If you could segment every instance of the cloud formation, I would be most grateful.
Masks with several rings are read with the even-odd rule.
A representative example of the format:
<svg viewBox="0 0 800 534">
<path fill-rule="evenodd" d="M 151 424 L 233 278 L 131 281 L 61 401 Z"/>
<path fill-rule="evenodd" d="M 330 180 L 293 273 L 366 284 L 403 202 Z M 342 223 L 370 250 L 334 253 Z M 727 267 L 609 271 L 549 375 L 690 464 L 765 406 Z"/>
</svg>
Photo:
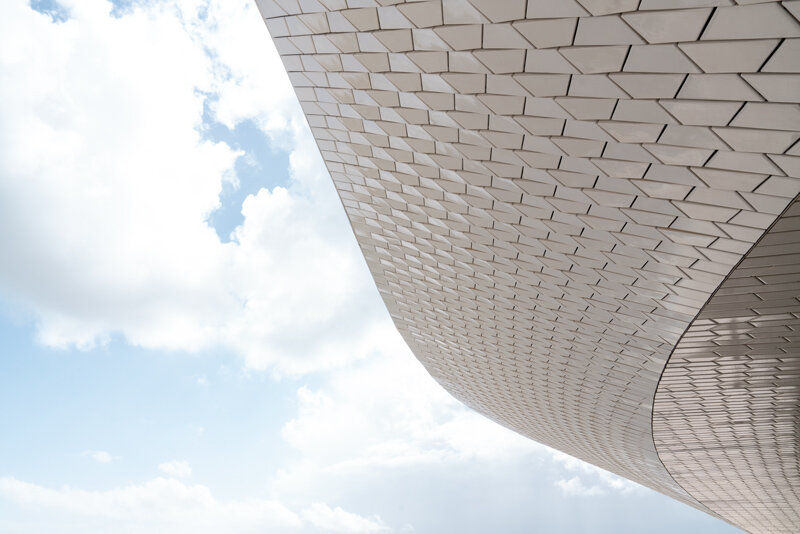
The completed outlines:
<svg viewBox="0 0 800 534">
<path fill-rule="evenodd" d="M 618 493 L 625 494 L 644 490 L 643 486 L 561 452 L 552 450 L 552 459 L 568 473 L 575 473 L 570 477 L 557 480 L 555 484 L 565 495 L 574 496 L 586 496 L 601 495 L 609 493 Z"/>
<path fill-rule="evenodd" d="M 390 530 L 378 517 L 367 518 L 324 503 L 315 503 L 305 509 L 294 511 L 278 501 L 263 499 L 221 500 L 215 497 L 209 488 L 201 485 L 188 485 L 173 478 L 157 478 L 138 484 L 105 491 L 88 491 L 69 488 L 52 489 L 6 477 L 0 479 L 0 496 L 25 507 L 38 509 L 44 521 L 52 513 L 57 513 L 59 532 L 129 532 L 215 534 L 222 532 L 236 534 L 272 532 L 277 534 L 322 531 L 360 534 Z M 76 521 L 74 525 L 66 517 Z"/>
<path fill-rule="evenodd" d="M 95 451 L 87 450 L 82 453 L 83 456 L 87 456 L 96 462 L 102 464 L 107 464 L 112 462 L 114 458 L 109 452 L 100 450 Z"/>
<path fill-rule="evenodd" d="M 332 508 L 324 503 L 315 503 L 302 512 L 302 517 L 308 521 L 315 527 L 328 531 L 348 533 L 364 533 L 381 532 L 390 530 L 378 517 L 370 518 L 365 518 L 355 514 L 347 512 L 340 507 Z"/>
<path fill-rule="evenodd" d="M 329 471 L 348 472 L 386 467 L 459 461 L 491 461 L 541 451 L 545 448 L 465 408 L 442 389 L 426 372 L 405 346 L 399 334 L 395 330 L 383 332 L 384 346 L 392 348 L 357 367 L 340 370 L 331 374 L 323 387 L 315 389 L 302 387 L 297 391 L 298 415 L 284 426 L 282 434 L 285 440 L 306 456 L 319 459 Z"/>
<path fill-rule="evenodd" d="M 149 2 L 116 12 L 106 0 L 62 0 L 70 18 L 60 22 L 32 10 L 26 0 L 9 0 L 0 24 L 0 161 L 0 225 L 12 229 L 0 237 L 0 293 L 34 315 L 41 342 L 54 347 L 92 347 L 116 335 L 145 348 L 192 351 L 220 347 L 239 353 L 250 367 L 295 374 L 333 367 L 368 355 L 370 332 L 387 319 L 374 298 L 372 284 L 275 50 L 253 3 L 212 0 L 186 0 L 173 4 Z M 244 155 L 223 142 L 211 142 L 202 135 L 209 117 L 232 128 L 246 120 L 254 121 L 275 146 L 290 152 L 290 169 L 268 169 L 266 173 L 290 174 L 288 187 L 262 188 L 241 206 L 245 218 L 231 242 L 222 243 L 206 220 L 219 205 L 223 183 L 236 183 L 235 161 Z"/>
<path fill-rule="evenodd" d="M 606 493 L 605 489 L 599 485 L 595 484 L 590 486 L 585 485 L 579 476 L 574 476 L 568 479 L 561 479 L 556 481 L 556 485 L 560 488 L 565 495 L 570 496 L 587 496 L 602 495 Z"/>
<path fill-rule="evenodd" d="M 173 477 L 184 478 L 191 476 L 192 472 L 192 469 L 189 463 L 185 461 L 172 461 L 168 462 L 165 462 L 158 465 L 158 469 L 164 473 Z"/>
</svg>

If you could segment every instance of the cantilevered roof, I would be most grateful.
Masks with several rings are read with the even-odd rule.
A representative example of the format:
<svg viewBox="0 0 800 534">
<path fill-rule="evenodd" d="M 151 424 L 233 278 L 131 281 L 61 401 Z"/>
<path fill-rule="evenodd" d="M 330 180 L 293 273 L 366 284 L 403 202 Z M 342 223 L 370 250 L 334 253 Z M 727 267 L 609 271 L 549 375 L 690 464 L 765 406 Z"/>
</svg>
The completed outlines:
<svg viewBox="0 0 800 534">
<path fill-rule="evenodd" d="M 800 289 L 796 205 L 789 206 L 800 191 L 800 1 L 734 5 L 732 0 L 443 0 L 408 2 L 365 0 L 258 0 L 375 280 L 400 332 L 428 371 L 454 396 L 487 416 L 527 436 L 671 496 L 753 532 L 792 532 L 798 530 L 798 449 L 800 381 L 797 341 Z"/>
</svg>

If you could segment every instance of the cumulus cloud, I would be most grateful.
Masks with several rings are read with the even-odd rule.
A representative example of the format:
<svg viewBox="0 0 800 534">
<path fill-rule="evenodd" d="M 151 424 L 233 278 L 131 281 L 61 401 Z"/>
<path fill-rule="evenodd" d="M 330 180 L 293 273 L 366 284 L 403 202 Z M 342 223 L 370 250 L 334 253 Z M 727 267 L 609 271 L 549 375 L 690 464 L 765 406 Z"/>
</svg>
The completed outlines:
<svg viewBox="0 0 800 534">
<path fill-rule="evenodd" d="M 556 485 L 563 491 L 565 495 L 582 496 L 602 495 L 611 492 L 615 492 L 624 494 L 642 490 L 642 486 L 636 483 L 558 451 L 552 451 L 552 457 L 554 461 L 569 473 L 576 473 L 573 477 L 556 480 Z"/>
<path fill-rule="evenodd" d="M 276 500 L 261 499 L 223 500 L 216 498 L 208 487 L 201 485 L 188 485 L 173 478 L 154 478 L 143 483 L 102 491 L 89 491 L 71 488 L 53 489 L 7 477 L 0 478 L 0 495 L 22 507 L 36 509 L 43 520 L 53 513 L 58 514 L 59 532 L 126 532 L 214 534 L 221 532 L 236 534 L 272 532 L 276 534 L 326 531 L 358 534 L 392 530 L 378 517 L 364 517 L 324 503 L 315 503 L 297 512 Z M 91 519 L 89 523 L 68 521 L 67 517 Z M 71 524 L 77 525 L 74 530 L 70 529 Z"/>
<path fill-rule="evenodd" d="M 172 461 L 168 462 L 165 462 L 158 465 L 158 469 L 164 473 L 171 476 L 181 478 L 189 477 L 192 473 L 192 469 L 189 463 L 185 461 Z"/>
<path fill-rule="evenodd" d="M 557 481 L 556 485 L 562 490 L 565 495 L 574 496 L 588 496 L 601 495 L 606 493 L 605 489 L 598 485 L 586 486 L 579 476 L 575 476 L 569 479 L 562 479 Z"/>
<path fill-rule="evenodd" d="M 386 331 L 385 346 L 391 348 L 358 365 L 334 371 L 320 387 L 301 386 L 297 392 L 298 414 L 283 426 L 282 437 L 298 454 L 296 460 L 287 462 L 273 480 L 272 489 L 280 495 L 307 495 L 309 489 L 333 489 L 357 480 L 372 480 L 386 473 L 415 467 L 492 465 L 497 463 L 518 461 L 524 457 L 549 458 L 549 449 L 500 426 L 464 407 L 445 392 L 413 357 L 395 331 Z"/>
<path fill-rule="evenodd" d="M 112 462 L 114 458 L 109 452 L 100 450 L 96 451 L 87 450 L 83 452 L 83 456 L 87 456 L 96 462 L 102 464 L 106 464 Z"/>
<path fill-rule="evenodd" d="M 42 516 L 52 512 L 93 519 L 94 527 L 88 532 L 131 531 L 145 532 L 206 533 L 226 532 L 237 533 L 263 532 L 265 528 L 282 529 L 277 531 L 296 531 L 304 521 L 294 512 L 279 503 L 267 500 L 223 501 L 216 499 L 208 488 L 200 485 L 186 485 L 174 479 L 156 478 L 141 484 L 105 491 L 87 491 L 69 488 L 51 489 L 10 478 L 0 478 L 0 494 L 22 506 L 38 508 Z"/>
<path fill-rule="evenodd" d="M 369 518 L 365 518 L 355 514 L 347 512 L 339 507 L 333 508 L 324 503 L 315 503 L 302 512 L 302 517 L 308 521 L 314 526 L 322 530 L 337 532 L 354 533 L 365 533 L 380 532 L 390 530 L 387 526 L 383 524 L 379 517 Z"/>
<path fill-rule="evenodd" d="M 8 0 L 0 23 L 0 194 L 0 224 L 11 230 L 0 234 L 0 293 L 36 316 L 39 339 L 49 346 L 90 348 L 116 335 L 145 348 L 188 350 L 222 347 L 242 355 L 250 367 L 294 374 L 333 367 L 369 355 L 383 313 L 339 203 L 274 47 L 252 1 L 186 0 L 174 3 L 147 2 L 115 11 L 107 0 L 62 0 L 66 21 L 33 11 L 26 0 Z M 245 155 L 223 142 L 210 142 L 202 135 L 209 117 L 232 128 L 247 119 L 258 125 L 275 147 L 290 153 L 290 169 L 267 169 L 265 173 L 290 174 L 287 187 L 265 188 L 245 200 L 242 211 L 245 218 L 231 242 L 222 243 L 206 220 L 219 205 L 223 183 L 236 184 L 235 161 Z"/>
</svg>

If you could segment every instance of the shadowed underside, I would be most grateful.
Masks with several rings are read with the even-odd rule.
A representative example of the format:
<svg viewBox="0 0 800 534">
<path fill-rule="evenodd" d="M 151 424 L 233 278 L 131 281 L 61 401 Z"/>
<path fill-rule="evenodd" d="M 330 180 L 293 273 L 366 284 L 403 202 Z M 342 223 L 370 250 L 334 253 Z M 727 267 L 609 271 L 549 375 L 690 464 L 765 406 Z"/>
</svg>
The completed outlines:
<svg viewBox="0 0 800 534">
<path fill-rule="evenodd" d="M 796 199 L 722 284 L 705 306 L 679 342 L 665 368 L 655 396 L 653 432 L 658 454 L 673 478 L 698 501 L 735 524 L 750 531 L 795 532 L 800 524 L 800 470 L 797 465 L 800 454 L 800 313 L 800 202 Z"/>
<path fill-rule="evenodd" d="M 500 423 L 534 439 L 650 487 L 754 532 L 789 532 L 797 529 L 797 348 L 792 343 L 796 322 L 796 271 L 753 280 L 769 255 L 790 256 L 789 249 L 751 248 L 774 222 L 763 246 L 783 245 L 781 214 L 800 191 L 800 106 L 800 27 L 797 1 L 735 6 L 726 1 L 608 0 L 439 0 L 403 3 L 367 0 L 258 0 L 381 294 L 400 332 L 432 375 L 457 398 Z M 781 313 L 761 311 L 774 294 L 755 283 L 795 292 L 772 303 Z M 777 337 L 768 356 L 749 341 Z M 743 320 L 735 335 L 718 325 Z M 713 384 L 707 388 L 708 361 L 713 362 Z M 746 285 L 748 298 L 730 298 Z M 731 356 L 729 344 L 746 348 Z"/>
</svg>

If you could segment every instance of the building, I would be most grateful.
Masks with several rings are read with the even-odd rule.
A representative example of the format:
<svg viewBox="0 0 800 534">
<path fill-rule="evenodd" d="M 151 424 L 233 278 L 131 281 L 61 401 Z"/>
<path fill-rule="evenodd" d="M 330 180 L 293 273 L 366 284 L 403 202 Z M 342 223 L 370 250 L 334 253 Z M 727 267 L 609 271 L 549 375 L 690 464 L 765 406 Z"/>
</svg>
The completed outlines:
<svg viewBox="0 0 800 534">
<path fill-rule="evenodd" d="M 390 0 L 258 0 L 375 280 L 400 332 L 428 371 L 454 396 L 492 419 L 531 438 L 664 493 L 751 532 L 800 532 L 800 201 L 800 21 L 800 1 L 734 5 L 733 0 L 447 0 L 400 2 Z"/>
</svg>

